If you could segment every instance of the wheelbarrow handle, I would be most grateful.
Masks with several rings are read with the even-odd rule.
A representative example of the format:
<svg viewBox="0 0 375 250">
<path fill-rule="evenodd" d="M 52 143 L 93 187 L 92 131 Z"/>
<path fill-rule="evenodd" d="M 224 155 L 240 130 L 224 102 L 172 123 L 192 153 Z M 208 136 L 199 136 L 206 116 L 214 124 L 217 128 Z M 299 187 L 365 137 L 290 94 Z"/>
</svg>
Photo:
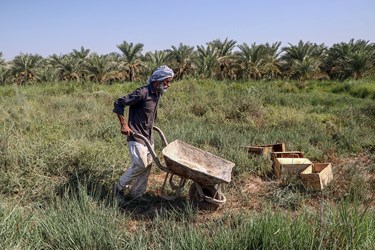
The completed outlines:
<svg viewBox="0 0 375 250">
<path fill-rule="evenodd" d="M 171 172 L 168 168 L 162 165 L 154 150 L 151 145 L 148 139 L 142 135 L 138 133 L 132 132 L 131 135 L 138 138 L 142 139 L 145 143 L 148 149 L 152 156 L 154 161 L 159 168 L 163 171 L 168 172 L 168 173 Z M 164 138 L 164 139 L 166 143 L 165 136 Z M 159 129 L 161 133 L 162 133 L 160 129 Z"/>
<path fill-rule="evenodd" d="M 163 147 L 165 147 L 169 144 L 168 143 L 164 134 L 161 129 L 155 126 L 153 126 L 153 130 L 157 131 L 159 134 L 160 135 Z"/>
</svg>

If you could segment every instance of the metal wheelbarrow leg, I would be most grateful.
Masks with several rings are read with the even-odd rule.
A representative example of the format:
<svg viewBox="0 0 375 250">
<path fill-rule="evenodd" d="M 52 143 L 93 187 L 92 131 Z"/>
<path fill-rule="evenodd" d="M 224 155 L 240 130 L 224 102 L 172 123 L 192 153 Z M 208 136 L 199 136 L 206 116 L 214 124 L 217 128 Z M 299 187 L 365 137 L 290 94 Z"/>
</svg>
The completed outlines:
<svg viewBox="0 0 375 250">
<path fill-rule="evenodd" d="M 133 133 L 133 136 L 137 137 L 143 140 L 152 156 L 155 163 L 162 171 L 166 172 L 166 176 L 165 176 L 161 190 L 161 197 L 167 200 L 173 200 L 177 198 L 180 194 L 182 190 L 186 183 L 187 179 L 181 176 L 176 175 L 167 167 L 162 165 L 159 159 L 147 138 L 142 135 L 137 133 Z M 161 138 L 162 143 L 163 147 L 167 147 L 168 143 L 164 134 L 161 129 L 155 126 L 154 125 L 153 130 L 157 131 Z M 165 192 L 165 187 L 168 179 L 169 177 L 169 184 L 171 188 L 175 193 L 174 195 L 167 195 Z M 179 183 L 178 185 L 177 185 L 173 183 L 173 178 L 176 176 L 180 178 Z"/>
<path fill-rule="evenodd" d="M 222 193 L 219 185 L 215 185 L 201 186 L 199 183 L 195 182 L 190 186 L 189 193 L 189 195 L 190 199 L 194 205 L 200 209 L 205 210 L 215 210 L 217 209 L 226 202 L 226 198 L 224 194 Z"/>
</svg>

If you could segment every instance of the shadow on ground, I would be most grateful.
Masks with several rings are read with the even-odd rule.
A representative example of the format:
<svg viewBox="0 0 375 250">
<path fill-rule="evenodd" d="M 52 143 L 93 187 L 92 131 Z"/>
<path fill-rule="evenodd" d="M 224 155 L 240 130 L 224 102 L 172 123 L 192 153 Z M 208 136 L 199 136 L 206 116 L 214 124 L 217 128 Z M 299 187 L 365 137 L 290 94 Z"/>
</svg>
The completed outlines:
<svg viewBox="0 0 375 250">
<path fill-rule="evenodd" d="M 149 220 L 154 218 L 158 216 L 162 216 L 166 214 L 174 214 L 182 217 L 186 217 L 183 215 L 190 215 L 194 209 L 188 199 L 184 197 L 178 197 L 173 200 L 166 200 L 158 195 L 147 193 L 142 196 L 142 199 L 136 199 L 126 196 L 123 204 L 119 205 L 119 209 L 124 213 L 130 215 L 133 219 L 140 220 Z"/>
<path fill-rule="evenodd" d="M 108 183 L 103 183 L 104 177 L 98 173 L 94 173 L 90 170 L 81 169 L 77 172 L 69 174 L 66 182 L 56 188 L 55 191 L 56 195 L 61 198 L 67 198 L 71 197 L 78 198 L 83 195 L 87 195 L 91 197 L 96 201 L 108 206 L 117 206 L 121 212 L 128 215 L 135 220 L 149 220 L 161 215 L 170 214 L 176 214 L 180 216 L 191 214 L 194 209 L 188 197 L 181 196 L 171 200 L 167 200 L 163 198 L 158 194 L 153 194 L 151 191 L 144 194 L 141 199 L 135 199 L 129 196 L 125 196 L 124 202 L 120 205 L 117 199 L 113 194 L 112 185 Z"/>
</svg>

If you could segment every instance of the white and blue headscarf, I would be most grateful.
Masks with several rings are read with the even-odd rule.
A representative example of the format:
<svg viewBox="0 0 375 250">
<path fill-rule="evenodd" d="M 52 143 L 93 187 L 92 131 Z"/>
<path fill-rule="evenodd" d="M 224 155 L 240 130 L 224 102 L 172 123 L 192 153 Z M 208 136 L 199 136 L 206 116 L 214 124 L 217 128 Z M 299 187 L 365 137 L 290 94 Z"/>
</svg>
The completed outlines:
<svg viewBox="0 0 375 250">
<path fill-rule="evenodd" d="M 172 69 L 165 65 L 158 67 L 152 74 L 150 78 L 147 80 L 148 84 L 150 84 L 153 82 L 160 82 L 168 78 L 173 77 L 174 77 L 174 73 Z"/>
</svg>

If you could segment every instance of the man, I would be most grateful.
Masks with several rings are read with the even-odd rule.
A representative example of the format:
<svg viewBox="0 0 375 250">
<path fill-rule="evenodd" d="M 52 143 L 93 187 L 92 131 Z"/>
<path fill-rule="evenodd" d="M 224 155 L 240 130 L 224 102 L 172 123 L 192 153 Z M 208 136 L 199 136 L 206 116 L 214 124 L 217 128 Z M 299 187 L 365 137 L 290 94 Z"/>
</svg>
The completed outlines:
<svg viewBox="0 0 375 250">
<path fill-rule="evenodd" d="M 121 203 L 123 200 L 123 190 L 131 184 L 130 195 L 134 198 L 140 198 L 147 188 L 147 183 L 151 168 L 152 157 L 148 149 L 143 140 L 133 136 L 132 133 L 139 133 L 148 139 L 153 146 L 153 141 L 152 130 L 156 119 L 158 102 L 160 98 L 169 86 L 174 76 L 174 71 L 165 65 L 157 68 L 148 80 L 148 84 L 137 89 L 131 93 L 120 98 L 115 101 L 113 112 L 117 114 L 121 127 L 121 133 L 127 136 L 127 140 L 131 163 L 130 167 L 124 173 L 120 178 L 118 183 L 114 186 L 114 192 Z M 129 105 L 128 122 L 124 115 L 124 108 Z"/>
</svg>

